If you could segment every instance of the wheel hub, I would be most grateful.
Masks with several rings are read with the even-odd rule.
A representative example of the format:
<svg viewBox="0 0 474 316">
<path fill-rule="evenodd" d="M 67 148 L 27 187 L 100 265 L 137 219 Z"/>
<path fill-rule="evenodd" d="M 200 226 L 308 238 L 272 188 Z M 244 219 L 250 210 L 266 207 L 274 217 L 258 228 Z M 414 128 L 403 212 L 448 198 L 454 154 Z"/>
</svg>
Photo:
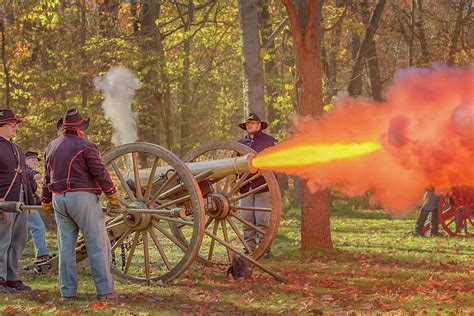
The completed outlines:
<svg viewBox="0 0 474 316">
<path fill-rule="evenodd" d="M 134 231 L 138 231 L 146 229 L 150 224 L 151 220 L 151 216 L 148 214 L 141 214 L 127 213 L 125 216 L 124 221 L 127 226 L 136 230 Z M 138 201 L 131 203 L 129 208 L 132 209 L 144 209 L 148 207 L 142 202 Z"/>
<path fill-rule="evenodd" d="M 208 196 L 207 200 L 207 204 L 206 213 L 210 216 L 219 219 L 225 219 L 228 215 L 230 211 L 230 205 L 225 195 L 220 193 L 213 193 Z"/>
</svg>

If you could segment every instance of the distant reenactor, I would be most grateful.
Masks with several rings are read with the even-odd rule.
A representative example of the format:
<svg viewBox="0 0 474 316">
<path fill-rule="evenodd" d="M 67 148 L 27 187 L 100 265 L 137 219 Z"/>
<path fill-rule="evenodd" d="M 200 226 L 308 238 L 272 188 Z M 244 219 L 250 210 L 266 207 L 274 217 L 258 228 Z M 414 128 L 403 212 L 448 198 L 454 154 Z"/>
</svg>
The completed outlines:
<svg viewBox="0 0 474 316">
<path fill-rule="evenodd" d="M 434 187 L 430 187 L 425 193 L 423 199 L 423 203 L 420 209 L 420 213 L 417 220 L 413 236 L 420 237 L 424 237 L 425 235 L 423 231 L 423 228 L 428 217 L 431 213 L 430 222 L 430 235 L 434 237 L 441 237 L 444 235 L 439 232 L 439 225 L 438 206 L 441 196 L 436 194 Z"/>
<path fill-rule="evenodd" d="M 269 147 L 275 146 L 277 142 L 275 138 L 269 135 L 265 134 L 262 130 L 266 129 L 268 125 L 266 122 L 262 122 L 257 114 L 251 113 L 244 122 L 239 123 L 239 127 L 247 132 L 247 135 L 241 138 L 238 142 L 248 146 L 257 152 L 260 152 Z M 260 207 L 271 208 L 271 202 L 269 188 L 265 188 L 255 194 L 244 198 L 240 202 L 242 207 Z M 242 218 L 265 231 L 268 229 L 271 213 L 265 212 L 242 210 L 241 215 Z M 243 226 L 244 238 L 245 241 L 252 251 L 257 247 L 260 241 L 265 236 L 260 236 L 254 229 L 244 224 Z M 240 189 L 240 193 L 243 194 L 251 190 L 259 187 L 265 184 L 265 178 L 259 177 L 244 186 Z M 267 259 L 272 257 L 271 248 L 262 257 Z M 249 178 L 253 176 L 255 174 L 250 174 Z"/>
<path fill-rule="evenodd" d="M 54 211 L 58 230 L 60 294 L 63 300 L 75 299 L 78 287 L 76 265 L 76 254 L 75 249 L 79 231 L 83 234 L 98 299 L 113 299 L 117 297 L 114 291 L 114 283 L 110 269 L 111 257 L 111 247 L 105 225 L 104 212 L 100 205 L 98 196 L 104 193 L 110 208 L 120 208 L 119 197 L 115 187 L 100 157 L 99 151 L 96 145 L 84 139 L 85 132 L 89 126 L 89 119 L 84 118 L 77 109 L 69 109 L 56 125 L 62 135 L 52 141 L 45 150 L 45 175 L 41 200 L 43 209 Z"/>
<path fill-rule="evenodd" d="M 33 240 L 35 251 L 37 261 L 43 261 L 49 259 L 51 257 L 48 251 L 46 243 L 46 227 L 38 211 L 34 210 L 29 211 L 28 220 L 28 230 Z M 27 169 L 27 174 L 31 187 L 33 198 L 33 205 L 41 205 L 41 200 L 37 193 L 38 186 L 38 182 L 42 182 L 42 174 L 37 170 L 37 166 L 41 159 L 36 151 L 28 151 L 25 153 Z"/>
<path fill-rule="evenodd" d="M 30 186 L 26 174 L 25 156 L 19 146 L 11 140 L 16 134 L 17 128 L 17 124 L 22 123 L 24 119 L 16 117 L 10 109 L 2 109 L 0 115 L 0 201 L 18 201 L 28 204 L 32 199 Z M 18 263 L 28 239 L 28 212 L 10 213 L 0 211 L 1 215 L 0 226 L 0 292 L 27 291 L 32 289 L 23 283 L 17 273 Z"/>
</svg>

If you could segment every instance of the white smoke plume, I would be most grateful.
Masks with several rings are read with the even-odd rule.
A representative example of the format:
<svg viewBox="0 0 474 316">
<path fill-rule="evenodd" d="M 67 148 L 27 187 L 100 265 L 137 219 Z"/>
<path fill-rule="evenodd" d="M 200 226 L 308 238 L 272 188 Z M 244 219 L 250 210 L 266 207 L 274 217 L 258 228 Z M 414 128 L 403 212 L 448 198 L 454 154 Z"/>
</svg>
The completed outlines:
<svg viewBox="0 0 474 316">
<path fill-rule="evenodd" d="M 141 87 L 142 83 L 126 68 L 122 66 L 117 66 L 111 68 L 103 77 L 95 77 L 93 81 L 96 89 L 104 94 L 104 100 L 101 106 L 105 114 L 105 118 L 112 121 L 113 130 L 112 143 L 118 146 L 122 144 L 135 142 L 137 138 L 136 120 L 137 116 L 132 110 L 132 104 L 135 91 Z"/>
</svg>

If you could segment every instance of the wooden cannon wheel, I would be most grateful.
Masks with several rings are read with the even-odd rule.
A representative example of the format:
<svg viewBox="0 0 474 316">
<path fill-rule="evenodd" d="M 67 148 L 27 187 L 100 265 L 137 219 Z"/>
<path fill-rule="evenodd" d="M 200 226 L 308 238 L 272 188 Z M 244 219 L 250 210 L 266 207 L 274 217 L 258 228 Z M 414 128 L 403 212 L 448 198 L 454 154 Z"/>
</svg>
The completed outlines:
<svg viewBox="0 0 474 316">
<path fill-rule="evenodd" d="M 451 188 L 450 192 L 441 198 L 438 209 L 439 221 L 445 231 L 451 236 L 458 236 L 462 235 L 467 236 L 472 236 L 473 232 L 472 232 L 474 224 L 474 187 L 470 186 L 456 186 Z"/>
<path fill-rule="evenodd" d="M 112 255 L 112 272 L 117 277 L 135 282 L 151 283 L 156 282 L 167 282 L 177 277 L 189 268 L 198 254 L 204 232 L 204 221 L 205 217 L 202 196 L 198 183 L 186 165 L 175 155 L 166 149 L 154 144 L 144 143 L 135 143 L 119 146 L 104 155 L 103 160 L 116 186 L 122 197 L 120 201 L 124 209 L 132 211 L 116 215 L 107 220 L 107 230 L 111 241 Z M 186 212 L 191 215 L 185 220 L 176 217 L 146 214 L 132 214 L 133 209 L 172 209 L 186 205 Z M 171 230 L 169 223 L 180 224 L 190 241 L 187 247 L 183 247 L 181 242 L 176 239 Z M 171 166 L 171 171 L 157 179 L 156 170 L 165 166 Z M 148 168 L 149 176 L 144 181 L 141 168 Z M 176 192 L 177 187 L 183 195 L 177 196 L 166 192 Z"/>
<path fill-rule="evenodd" d="M 200 261 L 206 263 L 228 265 L 234 252 L 233 248 L 245 253 L 256 259 L 260 258 L 270 247 L 277 233 L 282 209 L 281 196 L 278 184 L 274 173 L 258 171 L 255 176 L 249 173 L 228 175 L 224 177 L 212 180 L 212 192 L 203 197 L 206 210 L 205 233 L 199 254 Z M 184 162 L 194 162 L 229 158 L 255 152 L 249 147 L 239 143 L 230 141 L 218 141 L 204 144 L 190 151 L 184 158 Z M 240 205 L 241 199 L 247 196 L 251 198 L 259 193 L 261 189 L 268 186 L 271 203 L 268 207 L 254 208 L 245 208 Z M 241 211 L 253 210 L 257 213 L 265 213 L 270 214 L 269 225 L 266 231 L 247 221 L 241 215 Z M 264 177 L 266 184 L 261 187 L 253 189 L 247 193 L 241 194 L 238 189 L 260 176 Z M 243 232 L 244 228 L 261 236 L 260 241 L 256 248 L 252 250 L 244 239 Z M 179 224 L 173 224 L 175 236 L 186 245 L 190 244 Z"/>
</svg>

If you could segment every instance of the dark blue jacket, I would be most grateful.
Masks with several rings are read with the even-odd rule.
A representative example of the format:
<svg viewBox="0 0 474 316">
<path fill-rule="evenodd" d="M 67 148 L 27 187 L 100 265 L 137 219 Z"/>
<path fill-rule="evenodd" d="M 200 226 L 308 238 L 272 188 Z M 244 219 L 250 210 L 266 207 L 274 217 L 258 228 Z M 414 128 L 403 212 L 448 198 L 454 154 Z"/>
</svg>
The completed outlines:
<svg viewBox="0 0 474 316">
<path fill-rule="evenodd" d="M 264 133 L 261 130 L 255 133 L 253 139 L 248 135 L 240 139 L 238 142 L 248 146 L 254 150 L 258 153 L 269 147 L 274 146 L 277 142 L 275 138 L 271 136 Z M 245 193 L 252 189 L 256 188 L 266 183 L 263 177 L 259 177 L 240 189 L 240 193 Z M 261 193 L 269 191 L 267 187 L 257 193 Z M 253 176 L 255 174 L 250 174 L 249 178 Z"/>
<path fill-rule="evenodd" d="M 33 200 L 32 204 L 35 205 L 40 205 L 41 203 L 40 197 L 37 195 L 38 185 L 35 179 L 34 180 L 35 175 L 40 174 L 39 172 L 28 167 L 27 168 L 26 173 L 30 184 L 31 191 L 32 197 L 33 195 Z"/>
<path fill-rule="evenodd" d="M 25 162 L 25 157 L 23 151 L 14 142 L 9 141 L 2 137 L 0 137 L 0 198 L 5 198 L 6 201 L 20 201 L 21 186 L 23 183 L 23 203 L 32 203 L 31 189 L 26 172 L 27 168 Z M 21 171 L 16 178 L 14 183 L 10 191 L 7 196 L 5 196 L 15 176 L 16 172 L 15 170 L 19 167 Z"/>
<path fill-rule="evenodd" d="M 67 134 L 54 139 L 47 147 L 44 154 L 45 168 L 44 182 L 41 199 L 44 202 L 50 202 L 52 198 L 52 193 L 59 194 L 74 191 L 86 191 L 98 194 L 104 193 L 109 194 L 116 192 L 114 185 L 100 157 L 99 151 L 95 144 L 73 134 Z"/>
</svg>

